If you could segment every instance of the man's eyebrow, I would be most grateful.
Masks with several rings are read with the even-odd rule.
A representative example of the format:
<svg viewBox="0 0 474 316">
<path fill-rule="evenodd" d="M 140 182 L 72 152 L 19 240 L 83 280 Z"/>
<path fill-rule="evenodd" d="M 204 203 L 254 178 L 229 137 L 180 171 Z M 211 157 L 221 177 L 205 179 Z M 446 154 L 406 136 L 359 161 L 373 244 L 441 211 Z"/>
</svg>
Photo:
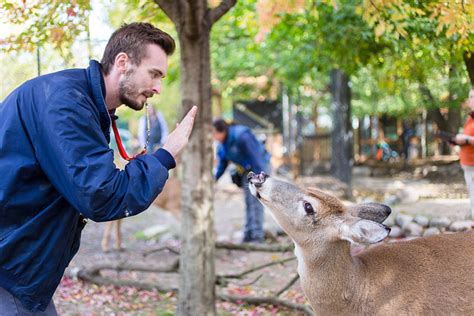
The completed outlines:
<svg viewBox="0 0 474 316">
<path fill-rule="evenodd" d="M 161 70 L 154 68 L 150 70 L 150 72 L 159 74 L 163 79 L 165 76 Z"/>
</svg>

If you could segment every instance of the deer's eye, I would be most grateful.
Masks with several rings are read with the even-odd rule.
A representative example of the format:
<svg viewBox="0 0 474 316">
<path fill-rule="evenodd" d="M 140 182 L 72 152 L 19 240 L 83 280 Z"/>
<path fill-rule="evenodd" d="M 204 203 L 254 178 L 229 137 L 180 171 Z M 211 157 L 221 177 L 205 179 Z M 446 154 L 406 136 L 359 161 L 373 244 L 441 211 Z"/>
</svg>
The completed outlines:
<svg viewBox="0 0 474 316">
<path fill-rule="evenodd" d="M 312 206 L 309 202 L 305 201 L 304 202 L 303 204 L 305 212 L 308 214 L 314 214 L 315 212 Z"/>
</svg>

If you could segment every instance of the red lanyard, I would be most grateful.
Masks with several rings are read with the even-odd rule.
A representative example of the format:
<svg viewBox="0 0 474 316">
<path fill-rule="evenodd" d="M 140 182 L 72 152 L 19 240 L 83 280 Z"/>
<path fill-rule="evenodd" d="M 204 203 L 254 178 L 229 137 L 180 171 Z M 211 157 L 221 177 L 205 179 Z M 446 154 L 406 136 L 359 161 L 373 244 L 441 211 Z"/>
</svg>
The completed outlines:
<svg viewBox="0 0 474 316">
<path fill-rule="evenodd" d="M 116 124 L 116 120 L 112 118 L 112 127 L 117 145 L 119 152 L 121 156 L 124 160 L 128 161 L 132 160 L 141 155 L 146 153 L 147 151 L 145 147 L 140 153 L 139 153 L 131 157 L 128 156 L 122 143 Z"/>
</svg>

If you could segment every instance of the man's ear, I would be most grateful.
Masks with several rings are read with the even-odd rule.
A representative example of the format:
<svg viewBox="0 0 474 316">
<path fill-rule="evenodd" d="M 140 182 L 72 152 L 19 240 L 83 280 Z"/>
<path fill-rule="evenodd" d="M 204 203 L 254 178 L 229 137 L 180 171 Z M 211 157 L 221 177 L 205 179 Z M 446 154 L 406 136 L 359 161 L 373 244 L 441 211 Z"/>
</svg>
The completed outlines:
<svg viewBox="0 0 474 316">
<path fill-rule="evenodd" d="M 352 216 L 359 217 L 359 218 L 374 221 L 378 223 L 382 223 L 391 213 L 391 208 L 387 205 L 376 203 L 362 203 L 364 204 L 359 204 L 348 207 L 348 210 Z"/>
<path fill-rule="evenodd" d="M 353 243 L 359 243 L 370 244 L 378 242 L 382 240 L 388 236 L 390 230 L 387 226 L 368 220 L 363 219 L 351 218 L 351 220 L 342 223 L 340 230 L 340 239 L 347 240 Z"/>
<path fill-rule="evenodd" d="M 124 52 L 121 52 L 117 54 L 114 61 L 114 65 L 121 74 L 123 74 L 125 73 L 127 69 L 127 65 L 129 61 L 129 59 L 128 55 Z"/>
</svg>

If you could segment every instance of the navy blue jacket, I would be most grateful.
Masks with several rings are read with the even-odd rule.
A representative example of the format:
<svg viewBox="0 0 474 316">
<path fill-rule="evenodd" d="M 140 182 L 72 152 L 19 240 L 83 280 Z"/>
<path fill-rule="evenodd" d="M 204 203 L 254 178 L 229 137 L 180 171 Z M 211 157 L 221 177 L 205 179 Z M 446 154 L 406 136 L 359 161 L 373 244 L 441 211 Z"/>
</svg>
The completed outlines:
<svg viewBox="0 0 474 316">
<path fill-rule="evenodd" d="M 113 151 L 109 148 L 110 134 L 110 118 L 105 102 L 105 87 L 99 63 L 91 61 L 89 68 L 67 70 L 35 78 L 25 83 L 11 93 L 0 105 L 0 285 L 15 296 L 31 311 L 44 311 L 60 281 L 65 269 L 79 248 L 81 232 L 85 224 L 84 217 L 96 221 L 109 221 L 137 214 L 145 210 L 161 191 L 168 177 L 168 170 L 175 166 L 175 161 L 169 153 L 162 149 L 153 154 L 143 155 L 127 164 L 123 171 L 117 169 L 113 162 Z"/>
<path fill-rule="evenodd" d="M 265 149 L 262 143 L 257 140 L 248 127 L 241 125 L 230 125 L 228 129 L 226 138 L 223 144 L 219 144 L 217 149 L 218 167 L 217 165 L 215 176 L 216 180 L 220 178 L 225 171 L 229 162 L 232 162 L 246 170 L 251 170 L 256 173 L 263 171 L 269 172 L 267 171 L 270 155 Z"/>
</svg>

